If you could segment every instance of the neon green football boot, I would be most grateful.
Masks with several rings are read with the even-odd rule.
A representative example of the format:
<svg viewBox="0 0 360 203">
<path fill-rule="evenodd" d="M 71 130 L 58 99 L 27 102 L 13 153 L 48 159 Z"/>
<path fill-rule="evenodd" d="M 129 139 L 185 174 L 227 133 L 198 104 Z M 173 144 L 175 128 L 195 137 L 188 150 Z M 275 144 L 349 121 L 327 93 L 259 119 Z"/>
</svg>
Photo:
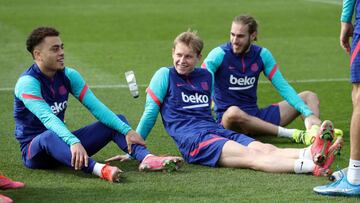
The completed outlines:
<svg viewBox="0 0 360 203">
<path fill-rule="evenodd" d="M 296 129 L 292 136 L 293 140 L 297 143 L 299 143 L 304 144 L 308 146 L 312 144 L 314 141 L 317 133 L 319 129 L 319 127 L 318 125 L 314 125 L 310 128 L 311 129 L 306 131 L 302 130 L 298 130 Z M 334 131 L 334 138 L 343 137 L 343 131 L 340 129 L 335 128 Z"/>
<path fill-rule="evenodd" d="M 335 128 L 334 131 L 334 136 L 335 138 L 342 137 L 343 137 L 343 131 L 340 129 Z"/>
<path fill-rule="evenodd" d="M 313 143 L 319 128 L 319 126 L 317 125 L 313 125 L 310 130 L 305 131 L 303 130 L 295 130 L 292 136 L 293 140 L 297 143 L 301 143 L 306 145 L 308 146 L 312 144 Z"/>
</svg>

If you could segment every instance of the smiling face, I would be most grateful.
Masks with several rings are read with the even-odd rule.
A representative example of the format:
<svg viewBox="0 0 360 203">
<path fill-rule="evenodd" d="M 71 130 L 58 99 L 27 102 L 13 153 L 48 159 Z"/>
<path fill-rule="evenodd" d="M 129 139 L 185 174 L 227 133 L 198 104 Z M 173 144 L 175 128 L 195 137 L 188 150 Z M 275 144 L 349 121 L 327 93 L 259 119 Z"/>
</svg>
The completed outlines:
<svg viewBox="0 0 360 203">
<path fill-rule="evenodd" d="M 42 42 L 35 47 L 34 48 L 33 54 L 36 62 L 39 66 L 42 71 L 46 71 L 43 73 L 54 73 L 59 70 L 63 70 L 64 68 L 64 45 L 61 40 L 59 36 L 49 36 L 44 38 Z"/>
<path fill-rule="evenodd" d="M 244 24 L 240 23 L 233 22 L 231 26 L 230 36 L 230 40 L 233 51 L 236 54 L 242 54 L 246 52 L 249 48 L 251 44 L 256 38 L 257 33 L 256 32 L 250 33 L 249 30 L 249 26 Z"/>
<path fill-rule="evenodd" d="M 190 47 L 185 44 L 180 42 L 176 44 L 172 51 L 173 65 L 174 65 L 177 72 L 181 75 L 187 75 L 191 73 L 194 69 L 196 65 L 200 60 L 201 58 L 201 54 L 198 55 L 194 49 Z"/>
</svg>

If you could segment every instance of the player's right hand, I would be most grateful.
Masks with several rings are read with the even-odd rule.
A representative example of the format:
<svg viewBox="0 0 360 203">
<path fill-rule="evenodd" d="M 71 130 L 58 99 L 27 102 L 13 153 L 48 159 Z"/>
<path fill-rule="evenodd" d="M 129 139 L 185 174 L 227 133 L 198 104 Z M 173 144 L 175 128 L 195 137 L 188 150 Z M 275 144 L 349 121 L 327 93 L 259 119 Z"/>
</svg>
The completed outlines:
<svg viewBox="0 0 360 203">
<path fill-rule="evenodd" d="M 130 154 L 132 153 L 132 149 L 131 148 L 132 144 L 136 144 L 143 145 L 145 146 L 145 142 L 143 138 L 136 132 L 134 130 L 130 130 L 126 135 L 126 140 L 128 148 L 128 153 Z"/>
<path fill-rule="evenodd" d="M 352 23 L 342 22 L 341 23 L 340 40 L 340 44 L 343 49 L 349 54 L 350 54 L 351 47 L 350 44 L 350 37 L 352 37 L 353 33 L 353 27 Z"/>
<path fill-rule="evenodd" d="M 89 159 L 88 155 L 86 151 L 82 145 L 81 143 L 76 143 L 70 146 L 70 148 L 72 157 L 71 160 L 71 164 L 75 169 L 76 170 L 80 170 L 83 166 L 88 167 L 88 159 Z"/>
</svg>

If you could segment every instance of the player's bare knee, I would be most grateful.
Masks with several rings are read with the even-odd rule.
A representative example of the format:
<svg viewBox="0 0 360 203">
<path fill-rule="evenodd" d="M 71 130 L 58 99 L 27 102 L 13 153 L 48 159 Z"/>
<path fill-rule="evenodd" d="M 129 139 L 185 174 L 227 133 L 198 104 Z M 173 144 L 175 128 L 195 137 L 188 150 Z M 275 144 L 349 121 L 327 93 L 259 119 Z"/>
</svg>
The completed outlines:
<svg viewBox="0 0 360 203">
<path fill-rule="evenodd" d="M 247 122 L 249 118 L 248 114 L 243 111 L 237 107 L 236 106 L 232 106 L 230 107 L 229 107 L 227 111 L 226 111 L 224 115 L 224 119 L 226 119 L 226 122 L 233 125 L 236 124 L 242 124 Z"/>
<path fill-rule="evenodd" d="M 310 102 L 314 103 L 319 104 L 319 99 L 316 93 L 315 93 L 311 91 L 304 91 L 300 93 L 299 94 L 299 95 L 305 103 L 309 104 L 309 102 Z"/>
<path fill-rule="evenodd" d="M 273 145 L 269 144 L 264 144 L 263 150 L 265 150 L 263 152 L 267 154 L 271 153 L 277 150 L 278 148 Z"/>
<path fill-rule="evenodd" d="M 235 107 L 232 106 L 228 108 L 225 112 L 222 119 L 223 124 L 232 125 L 234 124 L 237 118 L 238 110 L 238 109 L 239 108 Z"/>
<path fill-rule="evenodd" d="M 255 143 L 255 142 L 253 143 L 257 145 L 254 146 L 253 144 L 252 147 L 255 147 L 253 149 L 257 150 L 262 153 L 264 154 L 268 154 L 273 152 L 279 149 L 275 146 L 271 144 L 261 143 L 259 142 Z"/>
</svg>

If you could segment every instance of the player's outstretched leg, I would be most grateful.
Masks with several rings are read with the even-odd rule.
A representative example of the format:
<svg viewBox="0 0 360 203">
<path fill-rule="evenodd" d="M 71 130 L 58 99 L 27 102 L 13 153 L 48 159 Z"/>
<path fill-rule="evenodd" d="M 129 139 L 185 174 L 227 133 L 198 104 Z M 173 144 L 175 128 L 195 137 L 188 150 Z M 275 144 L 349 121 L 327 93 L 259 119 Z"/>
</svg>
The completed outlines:
<svg viewBox="0 0 360 203">
<path fill-rule="evenodd" d="M 168 172 L 177 170 L 182 166 L 184 161 L 183 158 L 174 156 L 159 156 L 149 155 L 145 157 L 139 166 L 139 170 L 142 171 L 168 171 Z"/>
</svg>

